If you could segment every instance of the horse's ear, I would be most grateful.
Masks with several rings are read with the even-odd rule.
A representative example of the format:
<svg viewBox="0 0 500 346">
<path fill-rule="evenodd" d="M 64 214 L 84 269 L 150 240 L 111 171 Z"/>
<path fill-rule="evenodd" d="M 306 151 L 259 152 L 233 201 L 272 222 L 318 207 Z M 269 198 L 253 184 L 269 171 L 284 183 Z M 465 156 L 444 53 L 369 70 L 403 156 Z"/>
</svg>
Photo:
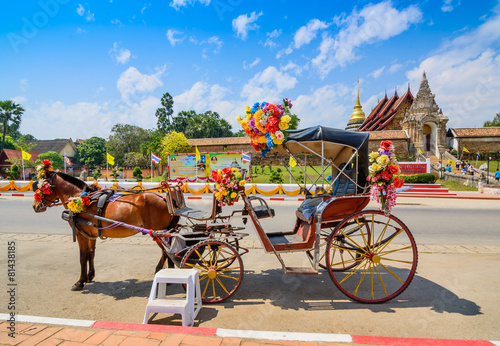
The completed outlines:
<svg viewBox="0 0 500 346">
<path fill-rule="evenodd" d="M 35 181 L 32 183 L 32 187 L 33 191 L 39 190 L 38 189 L 38 181 L 39 180 Z"/>
<path fill-rule="evenodd" d="M 86 183 L 86 187 L 84 189 L 85 192 L 94 192 L 98 190 L 98 187 L 95 185 L 87 185 Z"/>
</svg>

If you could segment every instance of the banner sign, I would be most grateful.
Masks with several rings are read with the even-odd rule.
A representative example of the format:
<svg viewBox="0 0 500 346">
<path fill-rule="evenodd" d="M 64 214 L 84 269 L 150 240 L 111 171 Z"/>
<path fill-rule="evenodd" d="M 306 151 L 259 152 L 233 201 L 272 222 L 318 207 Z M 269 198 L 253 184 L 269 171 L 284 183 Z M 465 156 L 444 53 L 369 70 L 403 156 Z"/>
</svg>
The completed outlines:
<svg viewBox="0 0 500 346">
<path fill-rule="evenodd" d="M 200 155 L 200 160 L 196 162 L 196 154 L 172 154 L 168 156 L 168 162 L 169 176 L 170 178 L 199 177 L 207 177 L 206 158 L 205 154 Z"/>
<path fill-rule="evenodd" d="M 401 169 L 401 174 L 406 175 L 418 174 L 427 173 L 427 163 L 399 163 L 400 171 Z"/>
<path fill-rule="evenodd" d="M 250 174 L 251 156 L 249 152 L 244 153 L 226 153 L 200 154 L 201 160 L 196 162 L 196 154 L 170 154 L 168 157 L 169 180 L 179 178 L 199 178 L 210 177 L 213 170 L 222 169 L 226 167 L 234 167 L 238 169 L 247 169 L 247 178 Z"/>
<path fill-rule="evenodd" d="M 245 154 L 245 157 L 249 157 L 251 153 L 222 153 L 218 154 L 209 154 L 210 157 L 209 162 L 209 172 L 227 167 L 234 167 L 238 169 L 247 169 L 247 176 L 249 176 L 250 170 L 250 161 L 244 160 L 249 162 L 243 162 L 242 154 Z"/>
</svg>

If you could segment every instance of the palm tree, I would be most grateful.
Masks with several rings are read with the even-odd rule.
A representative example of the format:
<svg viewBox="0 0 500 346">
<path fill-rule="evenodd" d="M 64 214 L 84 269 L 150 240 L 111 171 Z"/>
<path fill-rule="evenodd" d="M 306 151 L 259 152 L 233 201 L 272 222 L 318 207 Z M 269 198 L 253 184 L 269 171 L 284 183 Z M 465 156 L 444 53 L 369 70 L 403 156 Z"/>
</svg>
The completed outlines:
<svg viewBox="0 0 500 346">
<path fill-rule="evenodd" d="M 18 126 L 20 125 L 22 115 L 25 110 L 18 104 L 10 100 L 0 101 L 0 119 L 3 125 L 3 135 L 2 146 L 0 151 L 4 149 L 7 129 L 9 123 Z"/>
</svg>

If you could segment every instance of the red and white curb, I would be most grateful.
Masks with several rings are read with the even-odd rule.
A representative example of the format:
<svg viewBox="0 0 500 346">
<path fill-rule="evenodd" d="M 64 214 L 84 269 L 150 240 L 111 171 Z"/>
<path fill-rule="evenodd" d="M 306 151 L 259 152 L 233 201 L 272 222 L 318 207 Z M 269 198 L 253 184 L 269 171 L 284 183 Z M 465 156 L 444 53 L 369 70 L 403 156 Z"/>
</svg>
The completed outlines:
<svg viewBox="0 0 500 346">
<path fill-rule="evenodd" d="M 500 346 L 500 341 L 443 339 L 366 336 L 343 334 L 309 333 L 287 332 L 256 331 L 250 330 L 236 330 L 219 328 L 189 327 L 162 325 L 111 322 L 43 317 L 20 315 L 15 315 L 16 322 L 33 323 L 81 327 L 85 327 L 95 329 L 105 329 L 160 332 L 188 334 L 210 336 L 216 336 L 224 338 L 237 338 L 282 341 L 323 342 L 354 343 L 359 344 L 382 345 L 415 346 L 494 346 Z M 6 314 L 0 313 L 0 319 L 9 322 L 10 315 Z"/>
</svg>

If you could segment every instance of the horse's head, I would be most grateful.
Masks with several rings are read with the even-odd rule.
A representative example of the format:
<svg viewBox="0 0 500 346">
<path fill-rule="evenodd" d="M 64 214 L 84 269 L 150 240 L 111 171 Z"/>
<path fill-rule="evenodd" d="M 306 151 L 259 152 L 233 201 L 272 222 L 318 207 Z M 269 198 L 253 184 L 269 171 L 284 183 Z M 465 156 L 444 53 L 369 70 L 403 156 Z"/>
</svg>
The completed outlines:
<svg viewBox="0 0 500 346">
<path fill-rule="evenodd" d="M 32 206 L 35 212 L 37 213 L 46 211 L 47 207 L 59 201 L 59 199 L 53 188 L 52 180 L 57 173 L 50 171 L 37 181 L 33 183 L 33 191 L 35 192 L 34 199 Z"/>
</svg>

